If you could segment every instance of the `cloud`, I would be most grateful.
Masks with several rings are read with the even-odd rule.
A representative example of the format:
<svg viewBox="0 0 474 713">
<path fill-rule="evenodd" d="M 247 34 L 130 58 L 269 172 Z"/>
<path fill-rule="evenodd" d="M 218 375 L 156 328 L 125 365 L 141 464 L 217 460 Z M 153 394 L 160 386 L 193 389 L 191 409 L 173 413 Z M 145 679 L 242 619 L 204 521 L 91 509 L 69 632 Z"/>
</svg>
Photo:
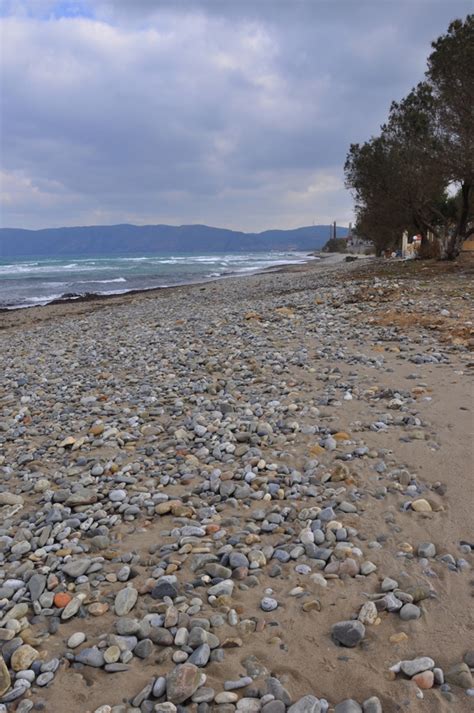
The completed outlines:
<svg viewBox="0 0 474 713">
<path fill-rule="evenodd" d="M 412 0 L 394 4 L 368 1 L 328 3 L 307 0 L 227 3 L 214 1 L 78 0 L 8 0 L 2 7 L 1 27 L 2 157 L 2 224 L 29 227 L 100 222 L 198 222 L 250 230 L 351 219 L 351 200 L 343 186 L 343 163 L 349 143 L 367 139 L 384 119 L 391 100 L 403 96 L 422 76 L 430 41 L 445 30 L 451 18 L 468 12 L 469 1 L 431 2 Z"/>
</svg>

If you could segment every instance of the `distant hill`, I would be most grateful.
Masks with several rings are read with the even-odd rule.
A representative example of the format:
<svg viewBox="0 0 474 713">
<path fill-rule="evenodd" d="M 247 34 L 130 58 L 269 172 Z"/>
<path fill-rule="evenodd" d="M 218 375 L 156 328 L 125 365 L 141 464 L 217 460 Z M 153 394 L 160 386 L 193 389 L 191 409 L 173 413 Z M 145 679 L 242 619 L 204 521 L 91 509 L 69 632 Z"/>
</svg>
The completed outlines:
<svg viewBox="0 0 474 713">
<path fill-rule="evenodd" d="M 112 226 L 95 226 L 52 228 L 37 230 L 28 230 L 13 228 L 0 228 L 0 259 L 28 257 L 54 257 L 73 256 L 77 257 L 150 254 L 188 253 L 192 254 L 220 252 L 252 252 L 272 250 L 295 250 L 308 251 L 321 249 L 329 237 L 329 226 L 323 225 L 303 227 L 291 230 L 269 230 L 259 233 L 247 233 L 200 225 L 171 226 L 167 225 L 149 225 L 141 226 L 123 224 Z M 345 237 L 348 229 L 338 228 L 338 237 Z"/>
</svg>

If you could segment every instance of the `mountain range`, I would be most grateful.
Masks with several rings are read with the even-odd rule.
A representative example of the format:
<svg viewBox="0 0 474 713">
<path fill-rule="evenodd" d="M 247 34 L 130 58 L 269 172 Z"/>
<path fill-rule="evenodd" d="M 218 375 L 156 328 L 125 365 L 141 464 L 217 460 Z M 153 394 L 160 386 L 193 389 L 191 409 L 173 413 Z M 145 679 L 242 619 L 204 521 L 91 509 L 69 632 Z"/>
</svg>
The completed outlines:
<svg viewBox="0 0 474 713">
<path fill-rule="evenodd" d="M 274 250 L 293 250 L 308 251 L 321 249 L 330 236 L 330 225 L 317 225 L 288 230 L 268 230 L 258 233 L 247 233 L 202 225 L 142 225 L 121 224 L 110 226 L 90 226 L 51 228 L 36 230 L 12 228 L 0 228 L 0 259 L 30 257 L 59 257 L 72 256 L 76 257 L 180 253 L 191 254 L 223 252 L 254 252 Z M 347 228 L 337 228 L 337 237 L 347 236 Z"/>
</svg>

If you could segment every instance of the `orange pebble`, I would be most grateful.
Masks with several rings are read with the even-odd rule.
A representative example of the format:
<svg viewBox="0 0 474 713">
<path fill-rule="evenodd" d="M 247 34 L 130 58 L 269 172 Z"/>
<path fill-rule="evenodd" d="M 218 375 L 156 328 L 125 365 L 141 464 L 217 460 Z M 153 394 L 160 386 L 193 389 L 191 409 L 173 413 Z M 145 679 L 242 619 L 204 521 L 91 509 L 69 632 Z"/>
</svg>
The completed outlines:
<svg viewBox="0 0 474 713">
<path fill-rule="evenodd" d="M 425 671 L 414 676 L 411 680 L 417 684 L 420 689 L 429 689 L 433 687 L 434 681 L 434 675 L 432 671 Z"/>
<path fill-rule="evenodd" d="M 220 525 L 216 524 L 209 524 L 206 526 L 206 530 L 207 534 L 210 534 L 218 532 L 220 529 Z"/>
<path fill-rule="evenodd" d="M 54 605 L 59 608 L 62 608 L 66 606 L 72 600 L 72 596 L 68 593 L 64 592 L 61 592 L 54 595 Z"/>
</svg>

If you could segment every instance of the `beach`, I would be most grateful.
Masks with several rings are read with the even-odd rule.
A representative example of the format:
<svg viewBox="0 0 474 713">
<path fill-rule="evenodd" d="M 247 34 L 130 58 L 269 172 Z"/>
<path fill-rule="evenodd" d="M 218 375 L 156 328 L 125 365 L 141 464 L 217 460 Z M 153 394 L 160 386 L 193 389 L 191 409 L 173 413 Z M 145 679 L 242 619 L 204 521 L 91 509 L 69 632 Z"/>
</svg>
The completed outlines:
<svg viewBox="0 0 474 713">
<path fill-rule="evenodd" d="M 340 259 L 316 261 L 244 277 L 3 312 L 0 316 L 2 390 L 0 394 L 0 645 L 0 710 L 84 713 L 178 712 L 185 709 L 199 713 L 324 713 L 467 712 L 474 703 L 473 598 L 473 383 L 474 365 L 473 270 L 469 265 Z"/>
</svg>

